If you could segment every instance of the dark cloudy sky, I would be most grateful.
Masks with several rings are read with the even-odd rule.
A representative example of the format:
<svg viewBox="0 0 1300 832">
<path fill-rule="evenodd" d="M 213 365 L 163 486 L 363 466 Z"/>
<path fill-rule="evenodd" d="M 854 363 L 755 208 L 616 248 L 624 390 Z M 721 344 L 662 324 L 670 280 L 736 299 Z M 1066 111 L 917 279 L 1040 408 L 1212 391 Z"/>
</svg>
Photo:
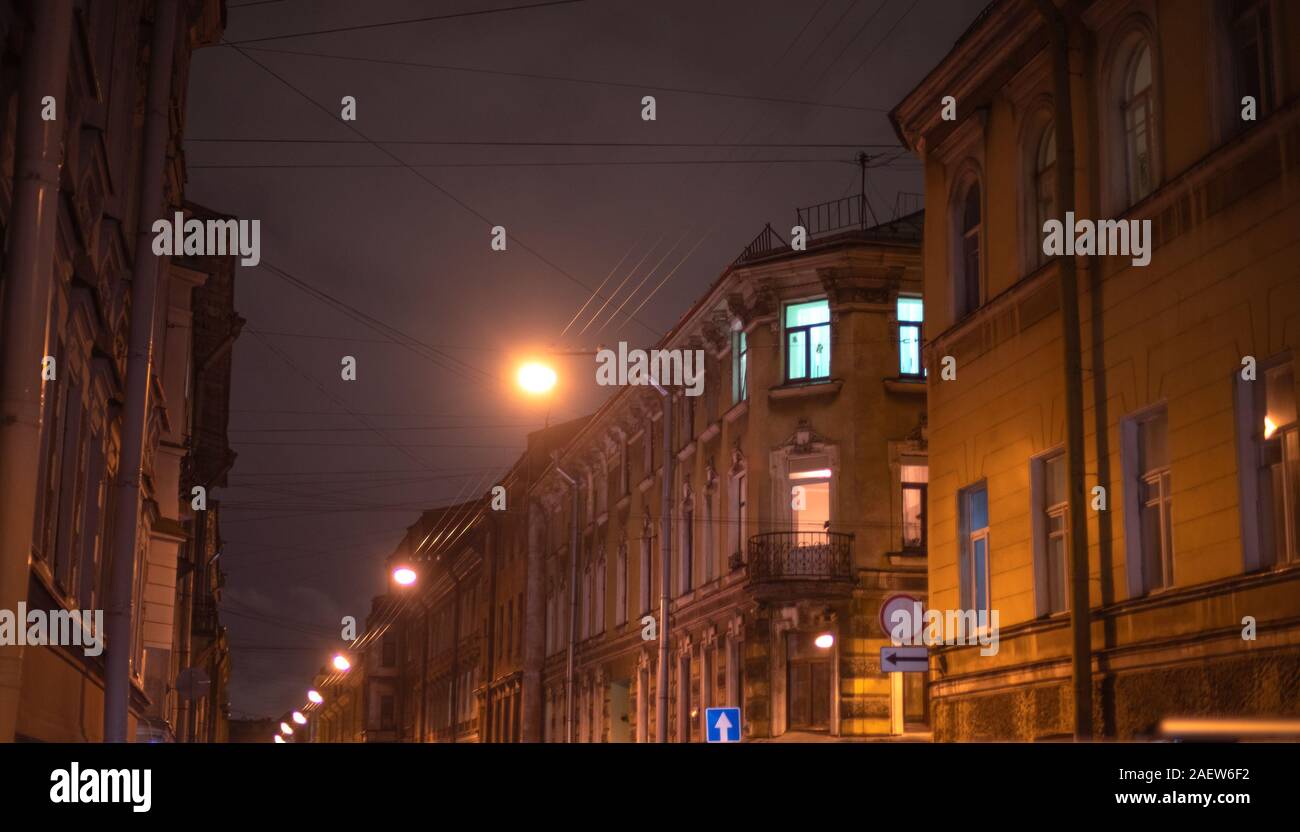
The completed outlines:
<svg viewBox="0 0 1300 832">
<path fill-rule="evenodd" d="M 517 359 L 550 348 L 580 350 L 624 340 L 646 346 L 664 332 L 769 221 L 786 237 L 796 209 L 858 192 L 858 149 L 888 160 L 899 152 L 885 113 L 944 55 L 987 0 L 654 0 L 599 0 L 387 26 L 372 24 L 529 4 L 527 0 L 404 2 L 400 0 L 232 0 L 225 46 L 200 50 L 193 62 L 186 129 L 187 197 L 215 210 L 261 221 L 262 267 L 239 269 L 236 307 L 249 322 L 235 349 L 231 442 L 239 457 L 223 495 L 224 616 L 234 648 L 233 708 L 236 715 L 274 715 L 299 705 L 314 670 L 338 644 L 341 616 L 363 617 L 386 581 L 381 562 L 422 508 L 487 489 L 546 417 L 546 405 L 522 401 L 506 382 Z M 593 410 L 602 399 L 590 356 L 557 357 L 561 381 L 548 415 L 555 422 Z M 870 171 L 868 195 L 881 220 L 892 218 L 898 194 L 922 190 L 917 164 L 905 156 Z M 339 118 L 341 97 L 356 97 L 358 119 L 348 128 Z M 492 225 L 507 227 L 508 249 L 494 253 L 489 246 Z M 657 97 L 657 121 L 642 121 L 642 96 Z M 357 358 L 357 381 L 340 379 L 342 357 Z M 368 28 L 282 38 L 273 36 L 359 26 Z M 608 275 L 599 297 L 564 330 Z"/>
</svg>

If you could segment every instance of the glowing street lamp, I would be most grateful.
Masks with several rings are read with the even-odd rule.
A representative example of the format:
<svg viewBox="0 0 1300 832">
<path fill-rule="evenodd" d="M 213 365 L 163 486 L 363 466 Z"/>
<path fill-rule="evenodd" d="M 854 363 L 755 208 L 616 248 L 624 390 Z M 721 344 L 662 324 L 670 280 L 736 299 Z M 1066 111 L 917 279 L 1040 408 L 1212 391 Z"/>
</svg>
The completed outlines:
<svg viewBox="0 0 1300 832">
<path fill-rule="evenodd" d="M 335 655 L 332 660 L 332 664 L 335 669 L 341 672 L 345 672 L 349 670 L 351 666 L 351 663 L 346 656 L 340 653 Z"/>
<path fill-rule="evenodd" d="M 286 742 L 282 735 L 274 735 L 274 743 L 284 743 Z"/>
<path fill-rule="evenodd" d="M 524 391 L 532 395 L 541 395 L 547 393 L 555 386 L 557 379 L 557 374 L 552 368 L 539 362 L 527 362 L 520 367 L 517 374 L 517 382 Z"/>
<path fill-rule="evenodd" d="M 302 713 L 298 711 L 294 711 L 292 714 L 292 720 L 296 723 L 300 725 L 306 724 L 308 720 Z"/>
<path fill-rule="evenodd" d="M 285 735 L 293 735 L 293 728 L 286 722 L 281 722 L 280 725 L 281 733 Z"/>
<path fill-rule="evenodd" d="M 814 643 L 817 648 L 825 650 L 833 646 L 834 642 L 834 636 L 829 633 L 823 633 L 816 637 Z"/>
<path fill-rule="evenodd" d="M 401 586 L 409 586 L 415 583 L 417 579 L 417 573 L 409 566 L 403 565 L 394 569 L 392 575 L 394 582 Z"/>
<path fill-rule="evenodd" d="M 307 692 L 307 698 L 314 704 L 321 704 L 324 700 L 320 693 L 313 689 Z"/>
</svg>

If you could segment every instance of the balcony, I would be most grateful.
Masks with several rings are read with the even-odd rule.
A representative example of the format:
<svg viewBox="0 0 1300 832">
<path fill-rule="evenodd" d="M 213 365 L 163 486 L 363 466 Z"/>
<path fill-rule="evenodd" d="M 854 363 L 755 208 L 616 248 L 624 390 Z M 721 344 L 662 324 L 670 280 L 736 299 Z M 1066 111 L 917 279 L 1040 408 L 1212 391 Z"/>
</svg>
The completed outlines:
<svg viewBox="0 0 1300 832">
<path fill-rule="evenodd" d="M 784 531 L 758 534 L 750 538 L 748 553 L 749 583 L 764 594 L 787 594 L 787 587 L 800 595 L 845 595 L 851 589 L 853 581 L 853 534 L 825 532 Z"/>
</svg>

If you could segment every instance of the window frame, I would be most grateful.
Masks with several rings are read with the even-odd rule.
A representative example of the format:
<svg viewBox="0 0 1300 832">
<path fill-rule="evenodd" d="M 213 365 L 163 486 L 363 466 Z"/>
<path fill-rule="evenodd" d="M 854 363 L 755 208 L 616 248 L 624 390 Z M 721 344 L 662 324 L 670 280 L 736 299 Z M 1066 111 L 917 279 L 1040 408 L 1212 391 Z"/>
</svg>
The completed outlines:
<svg viewBox="0 0 1300 832">
<path fill-rule="evenodd" d="M 742 327 L 732 331 L 732 405 L 748 400 L 748 385 L 749 353 L 747 333 Z"/>
<path fill-rule="evenodd" d="M 830 379 L 832 375 L 830 348 L 832 331 L 831 311 L 828 297 L 823 296 L 787 302 L 782 305 L 782 317 L 783 343 L 785 356 L 783 376 L 786 384 L 819 383 Z M 788 322 L 789 310 L 793 307 L 811 305 L 818 303 L 826 304 L 827 320 L 823 322 L 790 326 Z M 826 359 L 826 374 L 813 376 L 813 331 L 825 327 L 828 352 Z M 791 346 L 792 335 L 803 333 L 803 358 L 804 374 L 799 376 L 791 376 L 793 352 Z"/>
<path fill-rule="evenodd" d="M 990 562 L 991 557 L 989 504 L 987 480 L 982 480 L 958 490 L 958 514 L 960 526 L 959 579 L 960 601 L 966 610 L 979 611 L 983 609 L 986 613 L 992 609 L 991 573 Z M 971 496 L 983 491 L 985 502 L 985 525 L 977 529 L 971 528 Z M 976 578 L 976 566 L 975 551 L 979 542 L 984 544 L 983 576 L 984 606 L 978 606 L 976 594 L 979 583 Z"/>
<path fill-rule="evenodd" d="M 897 338 L 897 344 L 899 352 L 899 377 L 906 379 L 924 379 L 927 374 L 921 351 L 924 331 L 924 298 L 920 295 L 900 293 L 896 300 Z M 915 331 L 915 346 L 911 348 L 915 353 L 915 364 L 918 369 L 916 373 L 908 372 L 904 369 L 904 329 L 911 329 Z M 903 320 L 901 316 L 901 307 L 904 300 L 919 302 L 921 309 L 921 320 Z"/>
</svg>

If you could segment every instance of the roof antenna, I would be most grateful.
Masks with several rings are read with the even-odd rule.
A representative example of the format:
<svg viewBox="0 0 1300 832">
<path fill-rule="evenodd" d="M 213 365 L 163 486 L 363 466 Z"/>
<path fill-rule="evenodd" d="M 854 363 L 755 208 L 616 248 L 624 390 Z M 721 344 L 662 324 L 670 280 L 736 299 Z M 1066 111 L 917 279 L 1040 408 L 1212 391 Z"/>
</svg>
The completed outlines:
<svg viewBox="0 0 1300 832">
<path fill-rule="evenodd" d="M 873 158 L 861 150 L 856 159 L 861 171 L 861 186 L 860 197 L 862 204 L 859 209 L 864 207 L 866 211 L 860 210 L 860 214 L 863 230 L 867 229 L 866 218 L 869 212 L 873 226 L 880 224 L 868 199 L 866 187 L 866 172 L 868 163 Z"/>
</svg>

